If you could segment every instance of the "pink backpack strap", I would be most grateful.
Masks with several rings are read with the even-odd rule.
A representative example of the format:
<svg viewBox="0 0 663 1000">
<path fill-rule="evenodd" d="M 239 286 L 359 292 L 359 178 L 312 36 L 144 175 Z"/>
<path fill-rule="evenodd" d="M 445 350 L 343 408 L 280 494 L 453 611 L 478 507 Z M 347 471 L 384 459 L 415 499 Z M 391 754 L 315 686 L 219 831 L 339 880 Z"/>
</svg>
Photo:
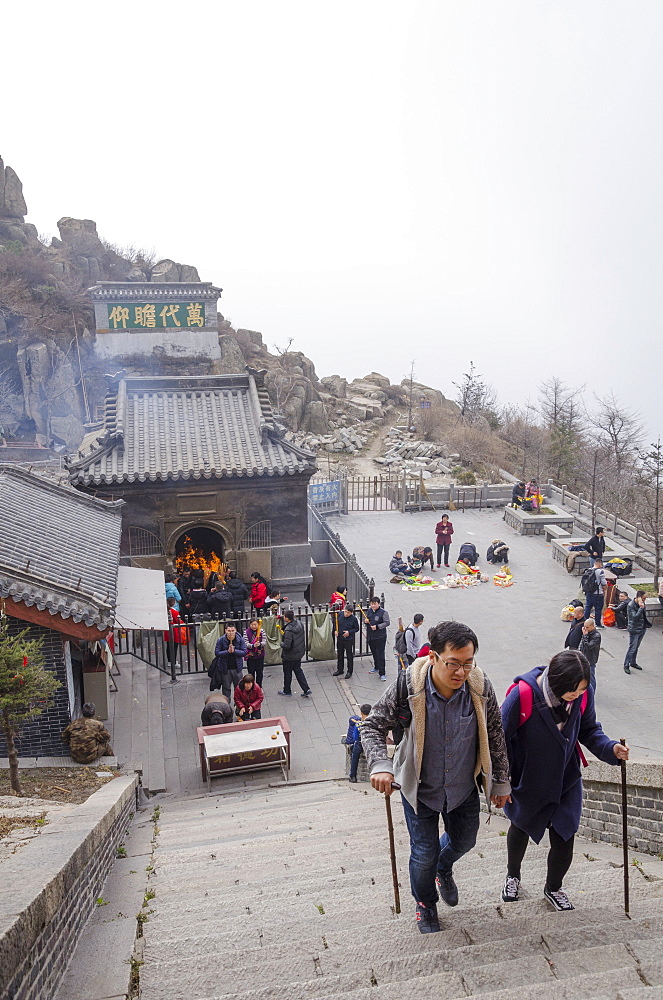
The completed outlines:
<svg viewBox="0 0 663 1000">
<path fill-rule="evenodd" d="M 584 714 L 588 701 L 588 690 L 585 690 L 582 696 L 580 706 L 580 715 Z M 579 741 L 576 745 L 578 751 L 579 757 L 583 767 L 589 766 Z"/>
<path fill-rule="evenodd" d="M 533 708 L 533 691 L 529 684 L 522 680 L 517 683 L 520 703 L 519 726 L 525 722 L 531 717 Z M 507 697 L 516 686 L 514 682 L 505 693 Z"/>
</svg>

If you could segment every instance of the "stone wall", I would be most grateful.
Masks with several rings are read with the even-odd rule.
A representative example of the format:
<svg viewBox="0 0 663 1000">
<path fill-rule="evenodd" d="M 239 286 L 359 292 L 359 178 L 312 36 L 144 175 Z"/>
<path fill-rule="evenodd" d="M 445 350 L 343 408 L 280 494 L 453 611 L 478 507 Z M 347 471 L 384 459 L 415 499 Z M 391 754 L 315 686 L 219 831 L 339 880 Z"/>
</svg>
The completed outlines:
<svg viewBox="0 0 663 1000">
<path fill-rule="evenodd" d="M 137 777 L 115 778 L 66 816 L 45 827 L 41 834 L 3 864 L 3 886 L 12 888 L 0 894 L 0 1000 L 51 1000 L 56 994 L 81 932 L 93 910 L 116 854 L 117 847 L 123 840 L 135 809 Z"/>
<path fill-rule="evenodd" d="M 663 850 L 663 763 L 627 763 L 629 845 L 632 849 L 658 854 Z M 584 836 L 595 840 L 618 845 L 622 843 L 621 768 L 592 760 L 583 772 L 584 796 L 583 811 L 579 833 Z"/>
<path fill-rule="evenodd" d="M 61 740 L 61 734 L 71 720 L 63 644 L 64 638 L 59 632 L 36 625 L 32 625 L 11 616 L 12 601 L 8 599 L 6 603 L 6 611 L 9 617 L 9 635 L 16 635 L 27 628 L 28 639 L 41 639 L 44 659 L 46 669 L 54 671 L 61 685 L 54 694 L 52 706 L 33 719 L 23 725 L 20 738 L 16 741 L 19 757 L 56 756 L 67 756 L 68 752 Z M 0 738 L 0 758 L 4 758 L 8 755 L 4 739 Z"/>
</svg>

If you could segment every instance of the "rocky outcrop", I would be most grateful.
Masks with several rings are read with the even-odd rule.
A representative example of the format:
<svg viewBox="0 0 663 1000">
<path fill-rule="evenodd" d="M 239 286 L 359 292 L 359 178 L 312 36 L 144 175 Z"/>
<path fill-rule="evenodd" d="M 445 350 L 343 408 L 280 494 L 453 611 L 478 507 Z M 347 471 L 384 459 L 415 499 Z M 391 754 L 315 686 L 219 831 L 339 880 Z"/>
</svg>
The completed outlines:
<svg viewBox="0 0 663 1000">
<path fill-rule="evenodd" d="M 0 218 L 10 218 L 23 222 L 27 212 L 27 208 L 23 194 L 21 181 L 15 171 L 10 167 L 5 167 L 2 159 L 0 156 Z"/>
<path fill-rule="evenodd" d="M 52 341 L 48 343 L 38 342 L 17 351 L 17 361 L 23 393 L 23 405 L 26 417 L 34 422 L 36 441 L 43 446 L 61 446 L 70 450 L 79 444 L 84 435 L 82 403 L 78 390 L 80 378 L 66 355 Z"/>
</svg>

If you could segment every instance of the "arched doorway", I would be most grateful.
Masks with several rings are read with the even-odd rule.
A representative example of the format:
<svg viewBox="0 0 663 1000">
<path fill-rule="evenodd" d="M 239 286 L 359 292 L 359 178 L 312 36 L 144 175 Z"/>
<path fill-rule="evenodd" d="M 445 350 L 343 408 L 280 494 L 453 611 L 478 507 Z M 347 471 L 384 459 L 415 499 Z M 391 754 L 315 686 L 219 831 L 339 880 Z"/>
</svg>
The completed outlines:
<svg viewBox="0 0 663 1000">
<path fill-rule="evenodd" d="M 227 568 L 224 562 L 225 544 L 222 535 L 213 529 L 202 526 L 197 526 L 189 529 L 181 534 L 175 544 L 175 566 L 180 573 L 186 565 L 194 571 L 202 572 L 206 583 L 211 573 L 224 575 Z"/>
</svg>

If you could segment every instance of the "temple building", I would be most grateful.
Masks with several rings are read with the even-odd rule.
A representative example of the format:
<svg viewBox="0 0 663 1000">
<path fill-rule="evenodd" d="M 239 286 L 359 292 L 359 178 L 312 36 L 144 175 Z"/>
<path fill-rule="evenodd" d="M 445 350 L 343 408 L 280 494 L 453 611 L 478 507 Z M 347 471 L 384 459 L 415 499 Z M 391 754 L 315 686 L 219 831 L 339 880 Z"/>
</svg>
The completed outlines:
<svg viewBox="0 0 663 1000">
<path fill-rule="evenodd" d="M 23 726 L 17 752 L 22 757 L 66 756 L 68 752 L 61 740 L 61 732 L 80 712 L 80 706 L 86 699 L 96 702 L 99 717 L 104 718 L 108 686 L 108 673 L 104 655 L 105 639 L 117 617 L 119 552 L 123 504 L 103 502 L 8 464 L 0 464 L 0 509 L 3 515 L 0 536 L 0 612 L 7 617 L 11 636 L 28 629 L 29 639 L 41 639 L 45 668 L 55 673 L 60 685 L 49 708 Z M 6 747 L 0 738 L 0 757 L 6 756 Z"/>
<path fill-rule="evenodd" d="M 104 426 L 89 450 L 68 466 L 71 484 L 101 499 L 124 499 L 121 550 L 124 564 L 145 568 L 178 569 L 187 563 L 208 572 L 224 562 L 245 581 L 256 570 L 294 602 L 301 603 L 311 580 L 311 553 L 307 525 L 307 485 L 315 470 L 315 456 L 286 440 L 275 422 L 264 382 L 264 372 L 248 369 L 242 373 L 228 375 L 136 377 L 118 377 L 111 380 L 105 402 Z"/>
</svg>

